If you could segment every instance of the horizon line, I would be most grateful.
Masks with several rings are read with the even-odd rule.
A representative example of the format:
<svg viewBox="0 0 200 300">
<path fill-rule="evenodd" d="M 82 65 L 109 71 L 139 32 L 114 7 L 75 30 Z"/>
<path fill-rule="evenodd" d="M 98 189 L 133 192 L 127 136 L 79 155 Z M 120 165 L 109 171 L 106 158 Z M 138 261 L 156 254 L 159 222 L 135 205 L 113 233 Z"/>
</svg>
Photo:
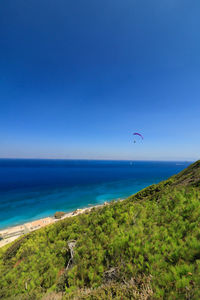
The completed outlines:
<svg viewBox="0 0 200 300">
<path fill-rule="evenodd" d="M 162 161 L 171 162 L 193 162 L 198 161 L 198 159 L 194 159 L 190 160 L 184 159 L 181 160 L 177 159 L 157 159 L 159 160 L 153 159 L 115 159 L 103 158 L 105 159 L 99 158 L 43 158 L 29 157 L 25 158 L 21 157 L 0 157 L 0 160 L 8 159 L 9 160 L 72 160 L 89 161 L 87 160 L 94 161 L 147 161 L 164 162 Z"/>
</svg>

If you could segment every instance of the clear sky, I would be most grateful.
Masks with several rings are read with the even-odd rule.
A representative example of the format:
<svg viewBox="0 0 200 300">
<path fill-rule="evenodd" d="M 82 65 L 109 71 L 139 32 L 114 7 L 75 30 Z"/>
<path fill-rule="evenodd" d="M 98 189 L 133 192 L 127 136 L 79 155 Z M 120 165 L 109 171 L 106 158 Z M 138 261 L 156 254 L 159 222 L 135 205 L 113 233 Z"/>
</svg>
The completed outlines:
<svg viewBox="0 0 200 300">
<path fill-rule="evenodd" d="M 104 159 L 194 160 L 200 158 L 200 0 L 176 0 L 55 0 L 0 0 L 0 157 L 39 158 L 81 158 Z M 132 132 L 141 132 L 144 136 L 144 142 L 133 143 Z"/>
</svg>

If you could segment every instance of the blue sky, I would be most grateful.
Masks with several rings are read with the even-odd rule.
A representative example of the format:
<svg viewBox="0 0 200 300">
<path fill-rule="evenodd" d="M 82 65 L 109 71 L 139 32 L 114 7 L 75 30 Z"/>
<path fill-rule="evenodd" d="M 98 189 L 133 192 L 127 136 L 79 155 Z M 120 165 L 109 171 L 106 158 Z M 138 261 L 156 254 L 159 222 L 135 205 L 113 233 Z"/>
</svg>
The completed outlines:
<svg viewBox="0 0 200 300">
<path fill-rule="evenodd" d="M 200 20 L 199 16 L 200 8 L 200 1 L 172 0 L 155 0 L 151 1 L 137 0 L 98 0 L 28 0 L 7 0 L 0 3 L 0 157 L 49 158 L 132 159 L 185 160 L 194 160 L 199 158 L 200 150 Z M 135 130 L 144 134 L 144 141 L 133 144 L 132 134 Z"/>
</svg>

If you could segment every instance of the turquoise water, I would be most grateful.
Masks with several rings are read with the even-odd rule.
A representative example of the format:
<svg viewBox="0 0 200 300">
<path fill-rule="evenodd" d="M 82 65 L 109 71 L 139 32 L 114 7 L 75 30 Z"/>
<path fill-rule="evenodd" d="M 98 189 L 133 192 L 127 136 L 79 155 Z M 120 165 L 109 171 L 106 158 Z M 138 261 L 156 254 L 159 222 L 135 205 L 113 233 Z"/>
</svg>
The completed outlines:
<svg viewBox="0 0 200 300">
<path fill-rule="evenodd" d="M 165 179 L 179 172 L 190 164 L 189 162 L 167 162 L 123 161 L 101 161 L 79 160 L 26 160 L 0 159 L 0 228 L 16 225 L 46 216 L 53 215 L 57 210 L 67 211 L 71 211 L 76 209 L 98 204 L 115 199 L 124 198 L 137 192 L 147 186 Z"/>
</svg>

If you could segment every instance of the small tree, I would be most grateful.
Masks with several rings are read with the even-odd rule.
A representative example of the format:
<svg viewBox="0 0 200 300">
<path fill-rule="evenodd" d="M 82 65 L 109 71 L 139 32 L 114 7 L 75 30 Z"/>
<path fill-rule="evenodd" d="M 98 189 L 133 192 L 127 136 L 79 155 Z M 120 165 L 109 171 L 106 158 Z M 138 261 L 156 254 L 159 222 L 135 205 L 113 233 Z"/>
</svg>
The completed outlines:
<svg viewBox="0 0 200 300">
<path fill-rule="evenodd" d="M 58 219 L 62 218 L 65 214 L 65 212 L 56 212 L 54 215 L 55 218 Z"/>
</svg>

